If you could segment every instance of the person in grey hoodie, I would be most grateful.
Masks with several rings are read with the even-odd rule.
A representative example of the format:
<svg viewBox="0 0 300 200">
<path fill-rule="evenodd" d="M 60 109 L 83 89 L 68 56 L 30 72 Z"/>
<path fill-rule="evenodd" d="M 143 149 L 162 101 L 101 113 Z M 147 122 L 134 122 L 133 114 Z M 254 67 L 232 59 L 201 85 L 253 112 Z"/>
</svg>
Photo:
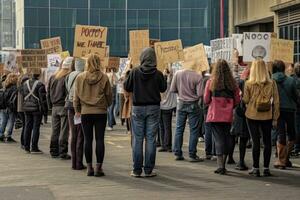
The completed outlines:
<svg viewBox="0 0 300 200">
<path fill-rule="evenodd" d="M 83 165 L 83 153 L 84 137 L 82 128 L 81 124 L 74 124 L 74 120 L 75 112 L 73 105 L 73 101 L 75 86 L 75 81 L 78 75 L 84 71 L 85 62 L 86 61 L 80 58 L 76 58 L 75 61 L 75 71 L 71 72 L 65 79 L 65 83 L 67 94 L 66 102 L 65 107 L 68 111 L 68 121 L 71 134 L 71 151 L 72 165 L 72 169 L 77 170 L 82 170 L 87 168 Z"/>
<path fill-rule="evenodd" d="M 160 104 L 161 98 L 160 93 L 164 93 L 167 88 L 167 84 L 162 72 L 158 71 L 156 65 L 156 55 L 154 49 L 150 48 L 145 48 L 140 57 L 141 65 L 132 70 L 124 84 L 124 89 L 128 92 L 132 92 L 133 99 L 132 116 L 132 127 L 134 139 L 133 142 L 133 170 L 130 176 L 136 177 L 140 177 L 142 173 L 143 163 L 143 143 L 145 138 L 146 143 L 145 152 L 145 160 L 144 169 L 145 177 L 152 177 L 157 175 L 153 170 L 155 165 L 156 155 L 156 143 L 155 141 L 159 126 Z"/>
<path fill-rule="evenodd" d="M 296 80 L 292 78 L 285 75 L 285 63 L 279 60 L 273 61 L 273 79 L 276 81 L 280 98 L 280 116 L 278 120 L 278 135 L 277 144 L 278 158 L 274 165 L 275 168 L 284 169 L 287 167 L 292 167 L 292 164 L 289 159 L 289 155 L 293 149 L 293 146 L 295 142 L 296 136 L 296 131 L 295 127 L 296 121 L 297 102 L 298 96 L 296 84 Z M 288 136 L 288 141 L 285 140 Z"/>
</svg>

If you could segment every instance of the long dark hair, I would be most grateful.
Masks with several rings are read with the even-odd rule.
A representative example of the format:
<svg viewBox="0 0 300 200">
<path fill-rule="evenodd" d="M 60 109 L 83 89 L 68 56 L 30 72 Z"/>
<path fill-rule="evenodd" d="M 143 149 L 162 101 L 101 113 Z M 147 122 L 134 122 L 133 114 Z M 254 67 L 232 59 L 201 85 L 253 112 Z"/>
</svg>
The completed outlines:
<svg viewBox="0 0 300 200">
<path fill-rule="evenodd" d="M 227 62 L 224 60 L 219 59 L 212 71 L 211 82 L 210 89 L 211 91 L 222 90 L 226 89 L 232 91 L 233 91 L 237 88 L 237 84 L 234 78 L 233 77 L 232 72 Z"/>
</svg>

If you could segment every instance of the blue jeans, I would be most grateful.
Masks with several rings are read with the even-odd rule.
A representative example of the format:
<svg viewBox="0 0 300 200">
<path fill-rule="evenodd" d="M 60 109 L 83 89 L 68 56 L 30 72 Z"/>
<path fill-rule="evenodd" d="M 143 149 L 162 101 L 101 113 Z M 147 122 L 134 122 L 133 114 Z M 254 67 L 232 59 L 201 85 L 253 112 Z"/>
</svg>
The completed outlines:
<svg viewBox="0 0 300 200">
<path fill-rule="evenodd" d="M 183 135 L 185 130 L 186 122 L 187 118 L 189 121 L 190 132 L 189 145 L 189 156 L 191 157 L 195 157 L 197 153 L 197 147 L 201 124 L 200 126 L 200 119 L 201 115 L 200 108 L 197 102 L 179 102 L 177 108 L 176 129 L 175 138 L 174 151 L 176 156 L 182 156 Z"/>
<path fill-rule="evenodd" d="M 12 135 L 13 130 L 16 116 L 15 113 L 11 112 L 10 113 L 7 109 L 5 110 L 1 110 L 0 115 L 1 120 L 0 133 L 0 137 L 4 137 L 5 131 L 7 132 L 7 136 L 5 137 L 11 137 Z"/>
<path fill-rule="evenodd" d="M 211 124 L 206 122 L 204 123 L 205 133 L 204 137 L 205 139 L 205 149 L 206 155 L 215 155 L 215 144 L 212 132 Z"/>
<path fill-rule="evenodd" d="M 132 120 L 133 142 L 133 171 L 138 174 L 142 174 L 143 160 L 143 143 L 145 138 L 145 153 L 144 170 L 145 174 L 150 174 L 155 166 L 156 152 L 156 143 L 155 139 L 159 128 L 160 110 L 160 106 L 133 106 L 132 115 Z"/>
<path fill-rule="evenodd" d="M 116 101 L 116 87 L 113 87 L 112 89 L 113 97 L 112 104 L 113 105 L 109 106 L 108 111 L 108 126 L 112 128 L 115 124 L 116 125 L 114 110 Z"/>
</svg>

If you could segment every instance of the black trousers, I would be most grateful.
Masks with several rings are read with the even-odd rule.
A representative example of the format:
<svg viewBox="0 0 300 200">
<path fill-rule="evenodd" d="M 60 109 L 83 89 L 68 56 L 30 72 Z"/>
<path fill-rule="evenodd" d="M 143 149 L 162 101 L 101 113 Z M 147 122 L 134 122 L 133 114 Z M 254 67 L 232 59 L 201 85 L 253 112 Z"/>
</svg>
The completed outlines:
<svg viewBox="0 0 300 200">
<path fill-rule="evenodd" d="M 296 113 L 294 112 L 289 112 L 281 111 L 280 114 L 280 116 L 278 120 L 278 142 L 281 144 L 286 145 L 286 139 L 288 136 L 288 141 L 295 141 L 296 139 L 296 125 L 295 127 Z"/>
<path fill-rule="evenodd" d="M 161 144 L 162 148 L 167 149 L 172 149 L 172 122 L 173 110 L 175 109 L 172 109 L 168 110 L 161 110 L 160 121 L 159 127 L 160 137 Z"/>
<path fill-rule="evenodd" d="M 39 112 L 25 112 L 25 125 L 24 138 L 24 142 L 25 150 L 29 151 L 31 146 L 32 151 L 33 150 L 37 150 L 38 148 L 38 144 L 40 133 L 40 127 L 42 119 L 42 114 Z"/>
<path fill-rule="evenodd" d="M 247 122 L 249 130 L 252 140 L 253 144 L 252 148 L 253 166 L 255 168 L 259 168 L 260 154 L 260 141 L 261 135 L 262 135 L 264 147 L 264 154 L 263 152 L 264 158 L 264 166 L 265 168 L 269 168 L 270 161 L 272 148 L 271 140 L 272 120 L 256 120 L 248 119 L 247 117 Z"/>
<path fill-rule="evenodd" d="M 215 143 L 216 155 L 219 156 L 224 155 L 228 155 L 229 153 L 230 146 L 231 142 L 231 138 L 232 136 L 230 135 L 231 123 L 219 123 L 215 122 L 210 124 Z"/>
<path fill-rule="evenodd" d="M 21 146 L 25 146 L 25 141 L 24 137 L 25 133 L 25 116 L 24 112 L 19 112 L 18 115 L 22 123 L 22 128 L 20 140 L 21 144 Z"/>
<path fill-rule="evenodd" d="M 93 149 L 93 143 L 94 131 L 95 129 L 96 149 L 96 155 L 97 163 L 103 163 L 104 156 L 105 152 L 105 148 L 104 139 L 105 131 L 107 120 L 107 114 L 83 114 L 81 117 L 82 126 L 84 134 L 84 146 L 86 161 L 88 163 L 92 163 Z"/>
</svg>

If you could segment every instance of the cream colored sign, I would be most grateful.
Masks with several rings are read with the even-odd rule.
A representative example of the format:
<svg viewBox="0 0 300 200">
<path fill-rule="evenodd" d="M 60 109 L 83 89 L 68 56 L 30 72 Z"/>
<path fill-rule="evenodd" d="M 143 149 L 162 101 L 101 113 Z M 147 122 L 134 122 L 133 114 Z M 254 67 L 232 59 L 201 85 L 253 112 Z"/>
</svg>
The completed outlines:
<svg viewBox="0 0 300 200">
<path fill-rule="evenodd" d="M 132 61 L 133 66 L 137 66 L 140 65 L 140 55 L 143 49 L 144 49 L 150 46 L 149 34 L 149 30 L 136 30 L 134 31 L 130 31 L 130 54 Z"/>
<path fill-rule="evenodd" d="M 105 57 L 106 49 L 107 29 L 107 27 L 96 26 L 76 25 L 75 32 L 74 48 L 73 55 L 75 57 L 84 57 L 89 54 L 93 53 L 96 54 L 101 57 Z"/>
<path fill-rule="evenodd" d="M 286 63 L 294 63 L 294 41 L 290 40 L 286 40 L 282 39 L 271 38 L 271 59 L 272 61 L 277 60 L 281 60 Z"/>
<path fill-rule="evenodd" d="M 171 41 L 161 42 L 156 42 L 154 46 L 155 46 L 155 50 L 157 59 L 157 68 L 161 71 L 163 71 L 167 66 L 167 64 L 172 63 L 176 61 L 180 61 L 183 60 L 184 56 L 183 55 L 183 49 L 181 40 L 175 40 Z"/>
<path fill-rule="evenodd" d="M 40 40 L 41 46 L 42 49 L 46 49 L 47 50 L 47 54 L 50 54 L 62 52 L 62 48 L 61 39 L 60 37 L 54 37 L 52 38 Z"/>
<path fill-rule="evenodd" d="M 194 70 L 198 72 L 201 72 L 206 71 L 209 69 L 209 65 L 205 50 L 204 46 L 203 44 L 200 44 L 187 48 L 184 49 L 184 65 L 183 63 L 184 68 L 186 68 Z"/>
</svg>

